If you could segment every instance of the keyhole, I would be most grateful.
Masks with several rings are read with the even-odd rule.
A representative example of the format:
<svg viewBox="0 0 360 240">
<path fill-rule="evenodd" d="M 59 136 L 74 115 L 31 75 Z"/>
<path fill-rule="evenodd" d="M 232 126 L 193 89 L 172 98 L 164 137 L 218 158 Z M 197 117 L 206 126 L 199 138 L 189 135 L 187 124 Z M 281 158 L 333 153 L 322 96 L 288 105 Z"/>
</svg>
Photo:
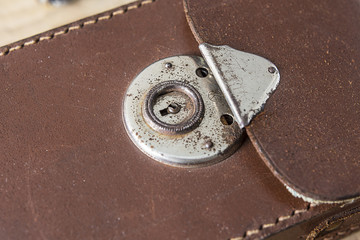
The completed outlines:
<svg viewBox="0 0 360 240">
<path fill-rule="evenodd" d="M 175 103 L 171 103 L 167 108 L 160 110 L 160 112 L 161 116 L 165 116 L 169 114 L 175 114 L 179 112 L 181 108 L 181 106 L 180 105 Z"/>
</svg>

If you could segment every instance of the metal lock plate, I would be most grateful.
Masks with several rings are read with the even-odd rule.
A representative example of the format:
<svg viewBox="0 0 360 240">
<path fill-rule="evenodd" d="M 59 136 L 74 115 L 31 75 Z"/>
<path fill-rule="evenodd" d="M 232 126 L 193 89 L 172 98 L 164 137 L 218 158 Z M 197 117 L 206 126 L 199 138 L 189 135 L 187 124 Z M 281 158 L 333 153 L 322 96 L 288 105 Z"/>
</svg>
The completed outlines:
<svg viewBox="0 0 360 240">
<path fill-rule="evenodd" d="M 124 101 L 124 121 L 128 134 L 137 147 L 147 155 L 166 164 L 187 167 L 201 166 L 215 163 L 224 159 L 230 155 L 240 146 L 243 132 L 233 118 L 231 111 L 208 66 L 202 57 L 194 56 L 177 56 L 164 59 L 154 63 L 142 71 L 133 81 L 128 88 Z"/>
</svg>

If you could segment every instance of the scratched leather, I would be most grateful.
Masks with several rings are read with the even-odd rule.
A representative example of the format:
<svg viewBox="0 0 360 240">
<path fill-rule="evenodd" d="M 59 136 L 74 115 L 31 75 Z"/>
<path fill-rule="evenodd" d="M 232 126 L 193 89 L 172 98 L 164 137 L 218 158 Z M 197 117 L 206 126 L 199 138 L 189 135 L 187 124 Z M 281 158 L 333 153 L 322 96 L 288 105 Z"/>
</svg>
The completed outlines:
<svg viewBox="0 0 360 240">
<path fill-rule="evenodd" d="M 0 59 L 0 231 L 0 239 L 225 239 L 244 236 L 255 239 L 273 234 L 315 216 L 321 216 L 330 210 L 338 212 L 343 210 L 330 205 L 311 207 L 300 199 L 294 198 L 274 176 L 261 159 L 249 140 L 231 157 L 216 165 L 197 169 L 184 169 L 165 166 L 149 158 L 134 146 L 125 131 L 122 116 L 122 103 L 127 87 L 135 76 L 144 68 L 157 60 L 174 55 L 193 54 L 200 55 L 197 45 L 186 21 L 181 1 L 170 1 L 160 0 L 140 7 L 130 6 L 125 14 L 113 15 L 109 12 L 10 45 L 11 51 Z M 97 24 L 81 24 L 98 18 Z M 99 20 L 100 16 L 113 16 L 107 20 Z M 37 41 L 53 35 L 52 39 Z M 304 229 L 302 234 L 309 233 Z"/>
<path fill-rule="evenodd" d="M 231 1 L 185 0 L 187 16 L 197 41 L 218 45 L 228 45 L 236 49 L 265 57 L 274 63 L 279 69 L 281 77 L 278 88 L 268 101 L 262 113 L 257 116 L 247 128 L 249 136 L 262 158 L 278 179 L 305 196 L 320 200 L 330 201 L 350 199 L 360 195 L 360 71 L 359 65 L 360 61 L 360 5 L 358 1 L 294 1 L 266 0 L 249 1 L 237 0 Z"/>
</svg>

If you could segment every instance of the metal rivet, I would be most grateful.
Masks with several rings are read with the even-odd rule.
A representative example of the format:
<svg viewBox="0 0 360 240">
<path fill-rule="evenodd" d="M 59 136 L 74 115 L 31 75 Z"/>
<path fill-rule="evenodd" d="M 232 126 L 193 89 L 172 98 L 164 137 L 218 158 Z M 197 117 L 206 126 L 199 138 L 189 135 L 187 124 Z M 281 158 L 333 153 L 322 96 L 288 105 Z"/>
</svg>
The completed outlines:
<svg viewBox="0 0 360 240">
<path fill-rule="evenodd" d="M 165 64 L 165 67 L 169 69 L 172 68 L 172 64 L 168 62 L 168 63 Z"/>
<path fill-rule="evenodd" d="M 273 73 L 272 74 L 276 72 L 276 68 L 274 67 L 269 67 L 268 69 L 269 73 Z"/>
<path fill-rule="evenodd" d="M 204 147 L 205 145 L 205 148 L 210 149 L 214 146 L 213 142 L 210 140 L 209 140 L 205 143 Z"/>
</svg>

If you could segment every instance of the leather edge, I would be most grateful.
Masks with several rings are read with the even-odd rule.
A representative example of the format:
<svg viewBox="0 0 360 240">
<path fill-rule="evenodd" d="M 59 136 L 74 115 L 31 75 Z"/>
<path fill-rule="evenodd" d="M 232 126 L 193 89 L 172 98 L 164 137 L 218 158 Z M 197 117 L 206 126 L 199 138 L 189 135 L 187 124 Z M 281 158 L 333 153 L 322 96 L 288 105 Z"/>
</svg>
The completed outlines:
<svg viewBox="0 0 360 240">
<path fill-rule="evenodd" d="M 290 179 L 286 178 L 283 174 L 282 175 L 273 163 L 269 160 L 270 158 L 261 145 L 257 140 L 256 136 L 254 135 L 252 131 L 247 131 L 247 135 L 249 136 L 250 140 L 255 147 L 256 150 L 264 162 L 275 176 L 275 177 L 279 179 L 280 181 L 294 197 L 301 198 L 306 202 L 314 203 L 319 204 L 324 204 L 345 203 L 350 202 L 359 199 L 358 195 L 352 196 L 347 196 L 346 198 L 334 199 L 323 196 L 317 194 L 313 194 L 308 192 L 305 193 L 301 188 L 293 184 Z M 246 128 L 247 130 L 251 128 L 251 124 Z"/>
<path fill-rule="evenodd" d="M 197 31 L 196 31 L 193 23 L 193 19 L 191 18 L 190 14 L 188 14 L 190 10 L 188 5 L 187 0 L 183 0 L 183 5 L 186 18 L 186 19 L 188 23 L 189 28 L 190 26 L 191 32 L 192 32 L 195 39 L 198 43 L 199 44 L 203 43 L 204 42 L 197 33 Z"/>
</svg>

